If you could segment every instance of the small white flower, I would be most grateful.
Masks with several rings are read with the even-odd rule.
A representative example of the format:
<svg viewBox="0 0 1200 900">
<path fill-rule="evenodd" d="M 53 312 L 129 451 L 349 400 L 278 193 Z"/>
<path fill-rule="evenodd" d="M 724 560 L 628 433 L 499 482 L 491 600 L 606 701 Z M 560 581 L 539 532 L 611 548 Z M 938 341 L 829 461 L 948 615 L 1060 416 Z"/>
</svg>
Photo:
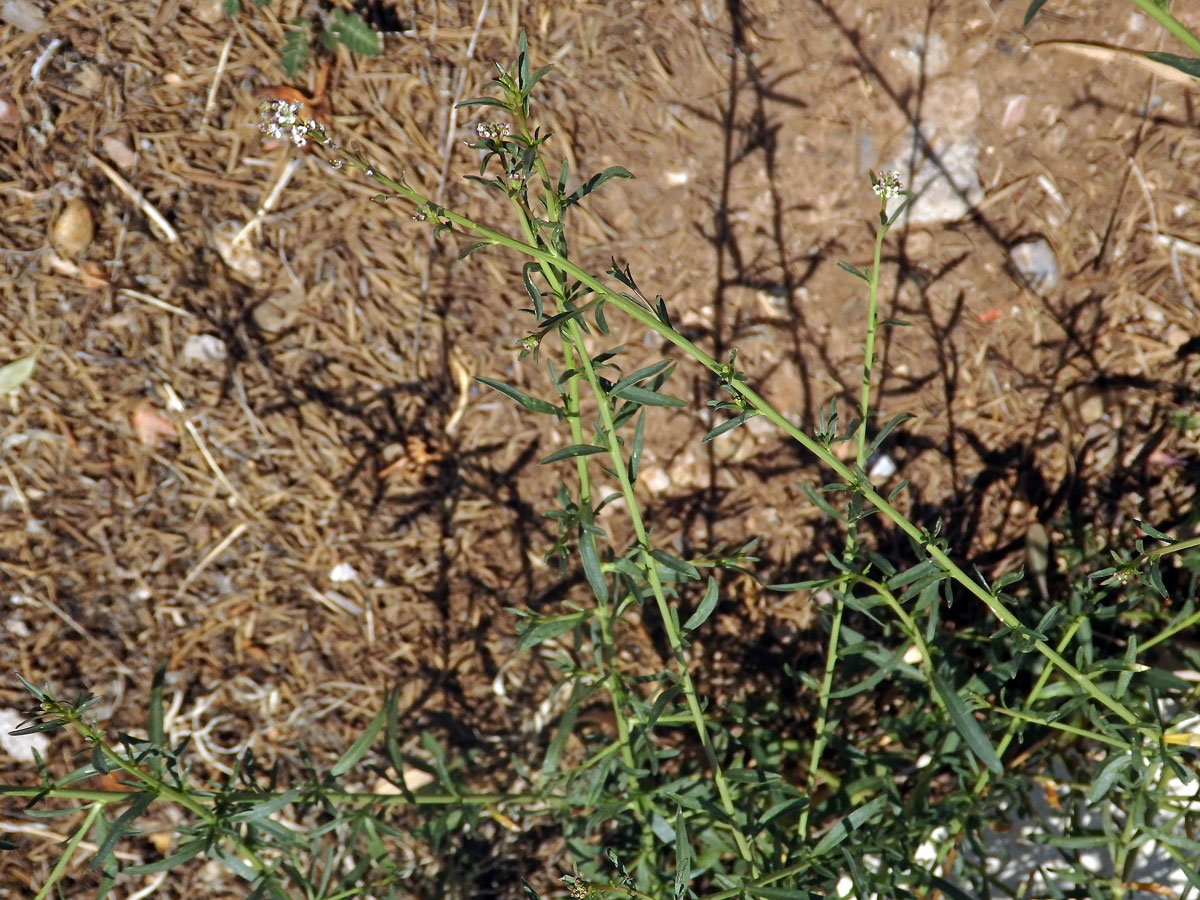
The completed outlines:
<svg viewBox="0 0 1200 900">
<path fill-rule="evenodd" d="M 289 101 L 277 100 L 262 104 L 260 108 L 260 130 L 277 140 L 289 140 L 301 148 L 307 143 L 309 131 L 317 133 L 321 130 L 315 123 L 301 121 L 299 116 L 302 104 L 298 101 Z"/>
<path fill-rule="evenodd" d="M 898 171 L 880 171 L 872 186 L 875 194 L 885 200 L 897 196 L 901 191 L 903 186 Z"/>
</svg>

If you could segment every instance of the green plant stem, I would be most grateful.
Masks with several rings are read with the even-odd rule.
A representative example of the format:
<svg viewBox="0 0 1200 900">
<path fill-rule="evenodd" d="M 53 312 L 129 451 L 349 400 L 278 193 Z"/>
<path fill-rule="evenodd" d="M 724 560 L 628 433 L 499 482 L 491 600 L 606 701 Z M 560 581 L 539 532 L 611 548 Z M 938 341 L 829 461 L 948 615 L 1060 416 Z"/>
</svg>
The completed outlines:
<svg viewBox="0 0 1200 900">
<path fill-rule="evenodd" d="M 755 862 L 749 841 L 735 824 L 736 808 L 722 767 L 717 757 L 695 686 L 687 666 L 682 639 L 666 599 L 655 561 L 650 553 L 649 537 L 632 484 L 613 416 L 612 402 L 600 384 L 592 363 L 578 319 L 570 319 L 565 326 L 565 346 L 573 349 L 584 378 L 591 388 L 609 453 L 639 545 L 642 567 L 652 591 L 674 658 L 686 702 L 741 857 L 755 870 Z M 534 162 L 543 186 L 549 221 L 556 222 L 561 213 L 553 185 L 539 153 Z M 555 294 L 562 299 L 564 292 L 558 274 L 567 259 L 555 248 L 548 248 L 553 260 L 542 260 L 542 270 Z M 628 739 L 628 725 L 624 720 L 624 710 L 619 691 L 612 691 L 621 742 L 625 745 L 629 768 L 634 767 Z M 527 211 L 516 203 L 528 245 L 538 245 Z M 517 129 L 526 141 L 532 140 L 522 109 L 514 103 L 512 109 L 517 119 Z M 611 625 L 606 618 L 601 621 L 601 628 L 608 624 L 606 638 L 611 652 Z M 586 479 L 586 460 L 580 456 L 577 461 Z M 576 443 L 583 443 L 582 431 L 573 437 Z M 614 666 L 609 666 L 612 678 L 618 681 Z"/>
<path fill-rule="evenodd" d="M 588 354 L 584 350 L 580 355 L 585 378 L 593 390 L 608 448 L 640 549 L 642 567 L 652 591 L 673 655 L 684 696 L 722 804 L 740 854 L 756 874 L 757 868 L 748 839 L 736 825 L 736 809 L 723 769 L 717 756 L 703 711 L 687 665 L 681 634 L 667 602 L 655 560 L 651 554 L 649 538 L 616 431 L 610 399 L 599 383 Z M 583 346 L 584 338 L 577 320 L 571 319 L 566 326 L 571 339 L 579 347 Z"/>
<path fill-rule="evenodd" d="M 807 841 L 809 817 L 817 784 L 820 761 L 827 742 L 828 712 L 833 679 L 836 667 L 844 605 L 841 595 L 837 594 L 834 600 L 834 610 L 831 621 L 824 672 L 820 690 L 818 714 L 815 733 L 809 759 L 806 793 L 809 801 L 802 811 L 798 823 L 797 832 L 802 842 Z"/>
<path fill-rule="evenodd" d="M 1200 41 L 1177 19 L 1171 14 L 1167 8 L 1154 0 L 1133 0 L 1134 4 L 1200 58 Z"/>
<path fill-rule="evenodd" d="M 864 353 L 863 372 L 860 396 L 860 417 L 857 439 L 857 464 L 859 469 L 865 470 L 867 465 L 866 442 L 870 404 L 871 375 L 874 363 L 874 349 L 878 316 L 878 291 L 880 272 L 882 245 L 889 228 L 886 217 L 886 198 L 881 203 L 881 220 L 876 229 L 872 266 L 868 276 L 868 300 L 867 323 L 864 342 Z"/>
<path fill-rule="evenodd" d="M 34 900 L 45 900 L 52 888 L 62 879 L 75 852 L 84 837 L 91 829 L 102 812 L 105 805 L 103 801 L 96 801 L 89 809 L 85 819 L 66 842 L 58 859 L 42 887 L 35 896 Z M 127 800 L 129 794 L 124 794 L 122 799 Z"/>
<path fill-rule="evenodd" d="M 571 808 L 575 803 L 567 797 L 551 797 L 538 793 L 514 794 L 495 793 L 429 794 L 415 795 L 412 802 L 400 794 L 381 794 L 323 789 L 321 795 L 328 799 L 349 804 L 376 805 L 381 807 L 426 806 L 489 806 L 509 803 L 522 804 L 543 804 L 545 810 Z M 130 791 L 112 791 L 66 787 L 59 788 L 3 786 L 0 796 L 31 798 L 42 796 L 66 800 L 76 800 L 102 804 L 128 802 Z M 241 794 L 236 792 L 230 795 L 232 799 L 266 801 L 286 793 L 248 792 Z M 174 797 L 163 794 L 163 798 L 174 801 Z"/>
<path fill-rule="evenodd" d="M 631 773 L 637 769 L 630 738 L 631 731 L 626 712 L 625 692 L 615 660 L 615 643 L 612 617 L 607 603 L 597 596 L 595 614 L 600 633 L 601 655 L 605 669 L 604 676 L 617 730 L 619 751 L 627 773 Z M 593 521 L 590 474 L 586 457 L 576 457 L 576 476 L 580 487 L 579 508 L 586 528 L 580 528 L 579 541 L 592 543 L 592 553 L 598 558 L 599 554 L 591 528 Z M 567 406 L 567 420 L 573 444 L 585 443 L 578 376 L 568 377 Z M 565 304 L 565 290 L 556 264 L 546 260 L 539 260 L 539 267 L 556 301 L 556 312 L 562 312 Z M 542 178 L 549 220 L 555 223 L 562 214 L 540 154 L 535 158 Z M 638 791 L 635 776 L 626 773 L 625 780 L 636 801 L 633 806 L 643 825 L 650 821 L 652 808 L 644 792 Z M 533 216 L 516 197 L 512 197 L 512 203 L 526 240 L 531 246 L 539 243 L 532 222 Z M 564 341 L 562 345 L 565 365 L 568 371 L 574 371 L 577 365 L 576 354 L 590 366 L 590 358 L 582 341 Z M 532 140 L 524 115 L 518 110 L 518 129 L 526 141 Z M 653 845 L 651 829 L 642 828 L 643 851 L 649 853 Z"/>
</svg>

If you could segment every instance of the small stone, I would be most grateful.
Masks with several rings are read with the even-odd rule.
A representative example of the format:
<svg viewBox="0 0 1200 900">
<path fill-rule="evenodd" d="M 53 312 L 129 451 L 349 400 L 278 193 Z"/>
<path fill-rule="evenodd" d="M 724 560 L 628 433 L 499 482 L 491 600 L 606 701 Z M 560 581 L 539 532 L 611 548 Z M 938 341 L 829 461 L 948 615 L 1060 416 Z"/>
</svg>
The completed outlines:
<svg viewBox="0 0 1200 900">
<path fill-rule="evenodd" d="M 173 423 L 158 410 L 150 404 L 141 404 L 131 415 L 131 424 L 135 435 L 141 444 L 152 449 L 157 449 L 161 447 L 167 437 L 174 437 L 176 433 Z"/>
<path fill-rule="evenodd" d="M 6 708 L 0 710 L 0 748 L 15 762 L 26 764 L 34 763 L 35 752 L 44 758 L 48 750 L 49 742 L 44 732 L 15 736 L 9 733 L 19 728 L 24 719 L 18 711 Z"/>
<path fill-rule="evenodd" d="M 1002 130 L 1009 131 L 1018 126 L 1023 121 L 1027 111 L 1030 98 L 1023 94 L 1010 95 L 1006 100 L 1001 125 Z"/>
<path fill-rule="evenodd" d="M 330 580 L 336 583 L 342 583 L 354 581 L 358 579 L 358 574 L 352 565 L 345 562 L 341 562 L 333 567 L 329 574 Z"/>
<path fill-rule="evenodd" d="M 885 481 L 897 472 L 898 467 L 895 461 L 886 453 L 878 453 L 869 463 L 868 476 L 872 482 L 879 481 Z"/>
<path fill-rule="evenodd" d="M 214 335 L 206 334 L 194 334 L 187 339 L 182 351 L 182 359 L 185 364 L 196 366 L 204 366 L 223 363 L 228 355 L 228 350 L 223 341 Z"/>
<path fill-rule="evenodd" d="M 120 168 L 127 171 L 132 170 L 137 160 L 137 155 L 126 143 L 114 136 L 110 135 L 101 138 L 100 143 L 107 156 Z"/>
<path fill-rule="evenodd" d="M 667 473 L 660 468 L 654 468 L 644 472 L 641 476 L 640 480 L 652 494 L 660 494 L 668 490 L 671 485 L 671 481 Z"/>
<path fill-rule="evenodd" d="M 87 203 L 79 198 L 72 198 L 65 206 L 53 225 L 50 236 L 52 245 L 63 255 L 69 258 L 76 258 L 82 255 L 93 240 L 95 230 L 93 217 Z"/>
<path fill-rule="evenodd" d="M 45 16 L 36 5 L 25 0 L 6 0 L 0 8 L 0 20 L 24 32 L 34 32 L 45 26 Z"/>
<path fill-rule="evenodd" d="M 257 252 L 246 235 L 243 235 L 243 224 L 236 221 L 228 221 L 214 228 L 212 234 L 213 243 L 223 261 L 233 270 L 251 280 L 261 277 L 263 268 Z"/>
<path fill-rule="evenodd" d="M 225 19 L 225 0 L 199 0 L 193 4 L 193 13 L 203 24 L 213 25 Z"/>
<path fill-rule="evenodd" d="M 1053 289 L 1059 282 L 1059 270 L 1055 254 L 1049 243 L 1043 238 L 1035 238 L 1017 244 L 1010 251 L 1010 258 L 1014 267 L 1025 281 L 1037 291 L 1046 291 Z"/>
</svg>

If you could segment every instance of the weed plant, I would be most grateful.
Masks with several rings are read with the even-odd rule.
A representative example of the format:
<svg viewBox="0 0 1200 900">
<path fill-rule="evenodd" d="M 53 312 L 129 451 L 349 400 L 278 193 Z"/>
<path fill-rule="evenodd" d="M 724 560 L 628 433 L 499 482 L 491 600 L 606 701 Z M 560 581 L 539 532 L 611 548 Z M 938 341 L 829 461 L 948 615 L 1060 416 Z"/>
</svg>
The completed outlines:
<svg viewBox="0 0 1200 900">
<path fill-rule="evenodd" d="M 515 793 L 475 793 L 469 758 L 424 733 L 421 758 L 404 751 L 395 692 L 352 747 L 327 771 L 305 759 L 306 777 L 285 785 L 248 755 L 224 781 L 199 783 L 190 771 L 187 741 L 172 746 L 163 727 L 164 669 L 154 675 L 144 736 L 112 735 L 91 718 L 92 695 L 68 701 L 26 682 L 34 703 L 19 734 L 69 729 L 80 743 L 80 766 L 58 775 L 39 762 L 36 786 L 3 788 L 9 796 L 29 798 L 28 815 L 66 819 L 72 832 L 38 900 L 59 886 L 86 836 L 103 897 L 118 880 L 171 870 L 198 857 L 216 861 L 244 880 L 248 897 L 294 898 L 517 895 L 524 870 L 494 887 L 495 825 L 561 834 L 561 887 L 524 885 L 530 898 L 552 889 L 580 900 L 605 896 L 681 900 L 1036 896 L 1120 898 L 1134 891 L 1188 895 L 1200 889 L 1197 863 L 1195 686 L 1174 672 L 1200 668 L 1197 651 L 1174 640 L 1200 621 L 1194 574 L 1198 539 L 1174 542 L 1146 522 L 1131 551 L 1111 555 L 1082 539 L 1063 549 L 1056 568 L 1038 531 L 1030 532 L 1030 575 L 1053 588 L 1035 591 L 1019 572 L 991 582 L 958 560 L 933 523 L 912 522 L 893 505 L 905 484 L 884 496 L 867 476 L 868 461 L 905 417 L 879 425 L 871 409 L 880 276 L 883 242 L 908 201 L 894 173 L 871 177 L 877 222 L 872 262 L 845 270 L 864 283 L 864 357 L 859 404 L 848 423 L 833 404 L 809 434 L 762 399 L 738 366 L 736 350 L 718 361 L 674 328 L 667 301 L 644 293 L 627 267 L 590 273 L 571 260 L 571 211 L 609 181 L 632 176 L 617 166 L 578 181 L 548 158 L 550 140 L 532 122 L 531 93 L 550 67 L 533 70 L 524 36 L 511 67 L 498 67 L 493 93 L 462 104 L 496 116 L 476 127 L 479 174 L 470 176 L 509 212 L 512 230 L 482 224 L 429 200 L 281 102 L 265 107 L 264 131 L 320 146 L 334 168 L 356 171 L 379 186 L 378 202 L 398 207 L 468 254 L 501 250 L 520 255 L 529 326 L 520 358 L 547 373 L 541 395 L 489 377 L 478 381 L 568 434 L 567 445 L 541 460 L 560 480 L 552 561 L 583 576 L 590 599 L 573 596 L 553 612 L 518 610 L 522 652 L 556 641 L 561 709 L 539 759 L 513 759 Z M 827 649 L 814 671 L 786 669 L 790 691 L 741 691 L 717 709 L 699 689 L 692 644 L 727 610 L 728 575 L 753 571 L 754 544 L 683 559 L 656 543 L 638 493 L 647 420 L 662 408 L 685 406 L 668 388 L 680 364 L 710 371 L 719 418 L 705 442 L 763 416 L 819 462 L 825 482 L 806 488 L 813 502 L 841 525 L 842 547 L 825 555 L 822 578 L 768 587 L 821 597 L 818 622 Z M 657 621 L 671 649 L 669 668 L 636 678 L 621 667 L 614 634 L 633 610 Z M 180 823 L 169 853 L 134 865 L 119 856 L 156 805 L 175 806 Z M 632 371 L 609 338 L 612 316 L 627 316 L 674 348 L 673 355 Z M 582 711 L 601 702 L 611 711 L 613 739 L 568 749 Z M 607 505 L 626 517 L 630 540 L 618 544 L 597 517 Z M 391 781 L 387 794 L 350 790 L 366 774 Z M 1014 827 L 1037 849 L 1006 850 L 1002 833 Z M 117 777 L 121 790 L 96 790 L 80 783 L 104 773 Z M 429 786 L 412 791 L 401 774 L 418 768 L 432 776 Z M 886 558 L 875 549 L 884 533 L 907 543 Z M 410 853 L 417 844 L 440 865 L 428 872 Z M 1163 570 L 1168 554 L 1180 554 L 1191 569 Z M 853 447 L 847 463 L 834 450 L 840 441 Z M 619 489 L 600 497 L 599 476 Z M 806 720 L 802 738 L 787 724 Z"/>
</svg>

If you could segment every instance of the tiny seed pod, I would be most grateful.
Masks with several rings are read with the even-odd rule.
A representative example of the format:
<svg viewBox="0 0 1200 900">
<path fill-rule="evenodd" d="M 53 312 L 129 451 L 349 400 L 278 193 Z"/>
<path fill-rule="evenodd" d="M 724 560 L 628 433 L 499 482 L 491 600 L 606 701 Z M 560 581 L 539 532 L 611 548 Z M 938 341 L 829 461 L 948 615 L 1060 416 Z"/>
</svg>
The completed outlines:
<svg viewBox="0 0 1200 900">
<path fill-rule="evenodd" d="M 72 198 L 65 206 L 54 223 L 50 236 L 52 245 L 64 256 L 70 258 L 77 258 L 85 252 L 93 239 L 95 229 L 93 217 L 87 203 L 79 198 Z"/>
</svg>

